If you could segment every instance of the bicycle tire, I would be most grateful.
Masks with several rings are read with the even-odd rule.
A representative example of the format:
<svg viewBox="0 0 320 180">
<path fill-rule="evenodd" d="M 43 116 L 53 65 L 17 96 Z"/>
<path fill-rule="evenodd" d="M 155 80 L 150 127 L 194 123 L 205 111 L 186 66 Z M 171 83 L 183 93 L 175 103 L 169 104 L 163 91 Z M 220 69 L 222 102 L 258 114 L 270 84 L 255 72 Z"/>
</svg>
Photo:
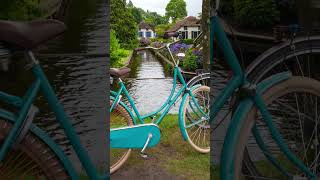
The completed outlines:
<svg viewBox="0 0 320 180">
<path fill-rule="evenodd" d="M 110 148 L 110 169 L 110 173 L 112 174 L 114 173 L 122 167 L 129 157 L 131 153 L 132 150 L 130 149 L 124 150 L 121 152 L 119 159 L 118 157 L 114 163 L 112 159 L 113 158 L 112 151 L 117 151 L 116 149 L 114 149 Z M 133 126 L 133 121 L 131 117 L 125 108 L 120 104 L 119 103 L 111 113 L 110 111 L 110 128 L 117 128 L 115 127 L 111 127 L 112 125 L 112 118 L 114 114 L 118 114 L 119 115 L 121 119 L 119 120 L 123 120 L 128 124 L 124 125 L 126 124 L 117 125 L 117 127 L 126 126 Z M 113 101 L 111 99 L 110 102 L 110 106 L 111 106 Z M 113 119 L 117 121 L 120 119 Z M 119 151 L 121 151 L 123 150 L 121 150 L 118 150 Z"/>
<path fill-rule="evenodd" d="M 193 126 L 194 127 L 196 127 L 195 131 L 191 131 L 192 127 L 187 128 L 188 124 L 187 123 L 188 121 L 190 124 L 195 122 L 194 119 L 195 117 L 196 121 L 199 117 L 199 111 L 198 113 L 193 110 L 197 107 L 192 107 L 191 102 L 193 102 L 189 96 L 184 103 L 182 109 L 183 107 L 183 124 L 182 124 L 187 135 L 187 140 L 192 147 L 197 151 L 201 153 L 209 153 L 210 151 L 210 128 L 209 119 L 204 121 L 203 122 Z M 205 113 L 209 113 L 210 99 L 210 88 L 207 86 L 200 86 L 192 91 L 193 95 L 194 95 L 198 102 L 197 103 L 202 107 L 202 109 Z M 203 143 L 201 144 L 201 139 L 199 143 L 199 137 L 200 139 L 203 134 L 204 140 L 203 138 Z M 198 134 L 197 139 L 192 139 L 192 137 Z M 204 105 L 202 104 L 207 105 L 207 107 L 202 106 Z M 202 120 L 202 117 L 199 119 Z M 204 145 L 203 148 L 201 145 Z"/>
<path fill-rule="evenodd" d="M 295 61 L 302 61 L 305 59 L 296 59 L 299 57 L 304 57 L 307 55 L 320 55 L 320 36 L 308 36 L 302 37 L 297 38 L 292 41 L 288 41 L 273 47 L 268 50 L 255 59 L 246 69 L 246 76 L 250 82 L 255 83 L 261 82 L 265 78 L 280 71 L 284 71 L 289 70 L 292 72 L 294 72 L 293 68 L 291 64 Z M 297 72 L 293 75 L 298 76 L 303 76 L 310 75 L 308 71 L 303 74 L 301 72 Z M 300 64 L 300 62 L 296 62 L 297 64 Z"/>
<path fill-rule="evenodd" d="M 187 86 L 190 88 L 194 86 L 195 85 L 199 84 L 209 86 L 210 78 L 210 73 L 203 73 L 199 74 L 191 79 L 187 82 Z"/>
<path fill-rule="evenodd" d="M 320 36 L 306 36 L 302 37 L 299 37 L 291 41 L 287 41 L 271 48 L 262 54 L 257 58 L 247 67 L 246 71 L 246 75 L 249 81 L 256 84 L 260 82 L 264 79 L 272 75 L 280 72 L 287 71 L 293 72 L 294 76 L 304 76 L 316 78 L 313 71 L 305 68 L 301 68 L 301 66 L 310 66 L 310 57 L 316 56 L 320 56 Z M 252 161 L 248 152 L 244 159 L 246 165 L 248 165 L 248 169 L 244 168 L 243 171 L 255 172 L 252 170 L 257 169 L 252 165 Z"/>
<path fill-rule="evenodd" d="M 267 158 L 265 162 L 262 158 L 266 156 L 258 157 L 258 151 L 256 151 L 257 145 L 254 145 L 251 134 L 253 125 L 257 123 L 257 127 L 262 128 L 261 123 L 262 122 L 258 123 L 257 108 L 253 107 L 247 115 L 245 120 L 242 125 L 236 147 L 237 153 L 234 160 L 234 165 L 235 179 L 265 179 L 272 178 L 287 179 L 287 177 L 280 174 L 276 171 L 273 166 Z M 263 94 L 263 98 L 267 106 L 270 105 L 275 105 L 276 99 L 279 103 L 282 97 L 288 96 L 292 93 L 296 94 L 298 93 L 307 94 L 307 93 L 311 94 L 316 95 L 316 99 L 320 97 L 320 82 L 309 78 L 303 77 L 294 77 L 277 85 L 273 87 L 268 90 Z M 290 144 L 296 143 L 298 144 L 298 141 L 292 141 L 288 135 L 283 133 L 289 128 L 283 128 L 282 120 L 283 121 L 291 118 L 289 116 L 283 119 L 278 118 L 274 114 L 273 119 L 275 124 L 281 124 L 278 130 L 291 146 L 289 146 L 295 154 L 299 154 L 300 147 L 294 147 Z M 259 129 L 259 133 L 263 133 L 264 142 L 268 142 L 268 146 L 272 147 L 270 152 L 278 153 L 277 149 L 274 149 L 272 140 L 270 140 L 270 135 L 265 132 L 265 129 Z M 288 165 L 286 161 L 282 161 L 283 156 L 280 154 L 276 154 L 277 161 L 281 161 L 281 165 L 287 168 Z M 256 159 L 252 160 L 253 155 L 250 152 L 250 146 L 254 152 L 256 150 L 255 155 Z M 263 177 L 263 175 L 273 176 L 275 177 Z M 288 171 L 295 171 L 295 169 L 288 169 Z M 290 131 L 296 132 L 294 128 Z M 292 174 L 295 172 L 288 172 L 288 174 Z M 298 175 L 299 177 L 306 176 L 304 175 Z M 250 162 L 249 160 L 245 158 L 250 158 Z M 274 111 L 280 111 L 278 109 Z M 266 167 L 268 165 L 271 167 Z M 320 177 L 320 172 L 318 176 Z M 317 129 L 317 126 L 314 128 Z M 317 139 L 318 137 L 314 137 Z M 317 104 L 316 107 L 317 110 Z"/>
<path fill-rule="evenodd" d="M 1 164 L 0 169 L 1 179 L 17 179 L 34 178 L 39 179 L 43 178 L 51 180 L 60 180 L 71 179 L 60 160 L 52 150 L 39 138 L 29 131 L 20 143 L 14 146 L 6 155 L 4 159 Z M 10 130 L 11 130 L 12 124 L 7 121 L 0 119 L 0 142 L 3 142 Z"/>
</svg>

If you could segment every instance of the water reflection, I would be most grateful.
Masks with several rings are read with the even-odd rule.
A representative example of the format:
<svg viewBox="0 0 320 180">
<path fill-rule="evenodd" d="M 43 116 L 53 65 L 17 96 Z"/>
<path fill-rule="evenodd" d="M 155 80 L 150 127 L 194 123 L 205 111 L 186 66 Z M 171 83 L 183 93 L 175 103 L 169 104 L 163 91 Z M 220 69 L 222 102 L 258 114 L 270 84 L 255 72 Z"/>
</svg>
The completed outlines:
<svg viewBox="0 0 320 180">
<path fill-rule="evenodd" d="M 107 125 L 106 119 L 107 85 L 106 68 L 107 57 L 101 57 L 66 56 L 54 57 L 47 57 L 44 55 L 39 60 L 60 101 L 62 102 L 68 115 L 70 115 L 73 124 L 77 132 L 81 137 L 81 141 L 88 151 L 92 159 L 97 166 L 107 169 L 106 156 L 107 142 L 106 133 Z M 68 28 L 67 32 L 62 36 L 50 42 L 40 49 L 40 53 L 44 54 L 87 53 L 107 53 L 107 4 L 102 0 L 97 1 L 83 0 L 73 1 L 69 14 L 65 21 Z M 78 160 L 70 147 L 69 143 L 54 117 L 43 97 L 40 97 L 35 104 L 40 108 L 40 113 L 35 122 L 48 132 L 63 148 L 70 157 L 79 171 L 81 169 Z M 29 84 L 33 79 L 30 72 L 26 72 L 23 65 L 23 61 L 19 60 L 11 60 L 9 63 L 9 71 L 0 75 L 0 80 L 2 83 L 0 90 L 4 90 L 16 95 L 22 96 Z"/>
<path fill-rule="evenodd" d="M 143 114 L 151 112 L 158 109 L 167 99 L 171 91 L 173 82 L 173 78 L 167 75 L 168 73 L 166 72 L 161 64 L 151 52 L 147 51 L 143 51 L 138 53 L 137 57 L 133 61 L 130 66 L 132 70 L 128 78 L 125 79 L 126 86 L 128 89 L 130 95 L 134 100 L 138 109 Z M 177 113 L 179 108 L 179 103 L 177 103 L 169 113 Z M 177 86 L 180 87 L 180 85 Z"/>
</svg>

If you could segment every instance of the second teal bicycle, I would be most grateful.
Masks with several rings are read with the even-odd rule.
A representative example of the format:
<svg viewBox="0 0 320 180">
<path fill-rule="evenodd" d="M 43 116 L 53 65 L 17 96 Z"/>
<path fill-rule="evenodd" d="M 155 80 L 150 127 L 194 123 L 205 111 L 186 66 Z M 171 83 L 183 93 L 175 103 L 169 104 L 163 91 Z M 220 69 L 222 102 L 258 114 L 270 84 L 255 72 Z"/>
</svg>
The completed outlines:
<svg viewBox="0 0 320 180">
<path fill-rule="evenodd" d="M 110 73 L 112 78 L 117 80 L 120 87 L 117 92 L 111 91 L 110 104 L 110 128 L 114 129 L 129 126 L 140 124 L 144 124 L 148 122 L 156 125 L 160 124 L 173 106 L 178 103 L 181 98 L 181 102 L 178 116 L 181 134 L 184 140 L 188 141 L 191 146 L 200 153 L 210 153 L 210 127 L 209 123 L 210 87 L 198 84 L 190 88 L 183 77 L 182 72 L 179 67 L 179 62 L 183 59 L 184 55 L 183 53 L 178 53 L 176 59 L 170 50 L 170 44 L 167 44 L 166 47 L 175 66 L 173 70 L 173 84 L 172 89 L 165 103 L 155 111 L 146 115 L 141 115 L 136 107 L 132 98 L 129 94 L 123 82 L 120 77 L 126 75 L 131 70 L 128 68 L 117 69 L 111 68 Z M 111 147 L 110 154 L 110 172 L 112 173 L 121 167 L 130 155 L 131 149 L 125 149 L 122 145 L 120 149 Z M 122 94 L 126 97 L 131 107 L 125 104 L 122 100 Z M 178 87 L 178 80 L 182 86 L 177 92 L 175 91 Z M 128 148 L 131 147 L 127 136 L 125 140 L 128 145 Z M 146 140 L 146 148 L 152 136 Z M 141 152 L 142 156 L 147 156 L 143 153 L 145 148 L 143 148 Z M 136 141 L 136 137 L 132 137 L 132 141 Z M 111 139 L 116 142 L 121 141 L 122 140 Z"/>
</svg>

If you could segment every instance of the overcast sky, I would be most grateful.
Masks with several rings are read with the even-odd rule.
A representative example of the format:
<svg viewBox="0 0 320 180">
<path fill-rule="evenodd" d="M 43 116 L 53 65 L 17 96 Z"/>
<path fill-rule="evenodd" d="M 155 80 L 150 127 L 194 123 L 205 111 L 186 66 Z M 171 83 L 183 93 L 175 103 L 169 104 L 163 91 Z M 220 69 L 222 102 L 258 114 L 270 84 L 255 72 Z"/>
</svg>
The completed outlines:
<svg viewBox="0 0 320 180">
<path fill-rule="evenodd" d="M 133 2 L 134 6 L 141 8 L 145 10 L 150 10 L 148 11 L 156 12 L 162 15 L 164 15 L 166 6 L 170 0 L 130 0 Z M 202 0 L 185 0 L 187 7 L 188 16 L 196 16 L 196 18 L 201 11 L 202 7 Z"/>
</svg>

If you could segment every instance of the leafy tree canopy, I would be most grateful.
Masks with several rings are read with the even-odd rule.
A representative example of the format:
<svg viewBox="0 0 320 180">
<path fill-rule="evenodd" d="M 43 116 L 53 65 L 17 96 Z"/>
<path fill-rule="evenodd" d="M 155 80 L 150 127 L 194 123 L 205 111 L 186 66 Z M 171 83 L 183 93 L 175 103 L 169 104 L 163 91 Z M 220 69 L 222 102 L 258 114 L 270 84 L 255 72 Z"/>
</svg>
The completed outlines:
<svg viewBox="0 0 320 180">
<path fill-rule="evenodd" d="M 170 1 L 167 5 L 165 11 L 166 9 L 166 14 L 167 18 L 171 18 L 171 19 L 173 23 L 177 21 L 179 19 L 181 19 L 187 16 L 186 3 L 184 0 L 170 0 Z"/>
<path fill-rule="evenodd" d="M 111 12 L 110 13 L 110 23 L 111 29 L 115 31 L 117 39 L 119 40 L 119 42 L 123 48 L 133 48 L 138 45 L 136 44 L 138 43 L 137 36 L 137 24 L 133 15 L 130 9 L 127 5 L 125 0 L 111 0 L 110 5 Z"/>
<path fill-rule="evenodd" d="M 127 5 L 131 10 L 131 11 L 136 23 L 138 24 L 139 23 L 142 21 L 144 21 L 153 26 L 159 25 L 160 24 L 164 24 L 168 23 L 168 21 L 166 17 L 162 16 L 155 12 L 146 11 L 140 8 L 135 7 L 132 2 L 133 1 L 129 1 L 128 5 Z"/>
</svg>

